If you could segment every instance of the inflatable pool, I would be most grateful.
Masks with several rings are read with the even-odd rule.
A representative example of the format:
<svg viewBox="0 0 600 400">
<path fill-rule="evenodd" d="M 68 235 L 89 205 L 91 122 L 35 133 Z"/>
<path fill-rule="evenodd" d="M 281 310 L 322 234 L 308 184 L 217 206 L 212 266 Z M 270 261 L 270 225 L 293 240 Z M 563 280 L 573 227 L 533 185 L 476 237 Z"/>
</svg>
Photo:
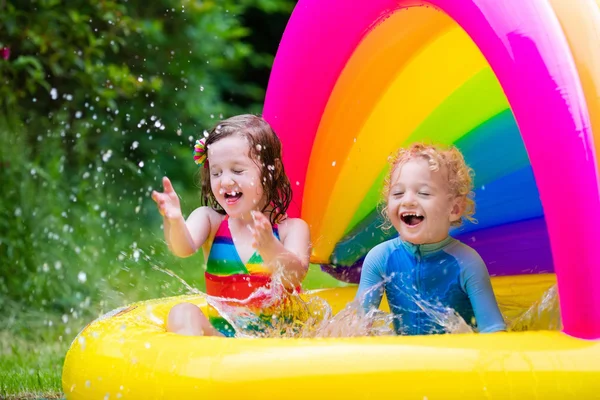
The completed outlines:
<svg viewBox="0 0 600 400">
<path fill-rule="evenodd" d="M 399 146 L 424 139 L 458 146 L 475 172 L 477 224 L 468 223 L 451 233 L 476 249 L 487 263 L 504 316 L 510 319 L 526 310 L 556 283 L 558 289 L 562 329 L 550 330 L 524 324 L 509 333 L 302 339 L 233 339 L 178 336 L 164 332 L 164 319 L 172 305 L 185 300 L 204 306 L 203 298 L 195 296 L 152 300 L 114 311 L 87 326 L 74 340 L 65 360 L 62 386 L 68 399 L 109 398 L 161 399 L 198 398 L 311 398 L 378 399 L 387 396 L 421 399 L 482 398 L 597 398 L 600 368 L 600 253 L 596 247 L 600 236 L 600 193 L 597 152 L 600 148 L 600 0 L 507 0 L 500 4 L 495 0 L 299 0 L 276 53 L 263 112 L 283 140 L 286 167 L 295 191 L 291 216 L 301 216 L 310 224 L 313 246 L 312 261 L 333 276 L 350 283 L 357 282 L 363 257 L 374 245 L 390 237 L 381 229 L 377 206 L 388 155 Z M 327 299 L 335 312 L 352 300 L 356 286 L 307 293 Z"/>
<path fill-rule="evenodd" d="M 593 398 L 592 388 L 597 387 L 600 343 L 581 341 L 556 331 L 507 333 L 488 335 L 473 334 L 400 337 L 393 336 L 308 339 L 238 339 L 185 337 L 165 332 L 164 322 L 170 308 L 181 301 L 189 301 L 203 308 L 207 305 L 199 295 L 145 301 L 117 310 L 93 322 L 75 340 L 64 362 L 63 387 L 67 399 L 149 399 L 226 398 L 260 399 L 285 397 L 291 399 L 324 398 L 377 398 L 386 397 L 427 399 L 478 398 L 554 398 L 558 393 L 562 397 Z M 493 279 L 494 289 L 506 315 L 524 309 L 555 283 L 554 274 L 536 274 L 522 278 L 500 277 Z M 318 296 L 326 300 L 336 312 L 343 308 L 354 297 L 355 287 L 316 290 L 306 297 Z"/>
</svg>

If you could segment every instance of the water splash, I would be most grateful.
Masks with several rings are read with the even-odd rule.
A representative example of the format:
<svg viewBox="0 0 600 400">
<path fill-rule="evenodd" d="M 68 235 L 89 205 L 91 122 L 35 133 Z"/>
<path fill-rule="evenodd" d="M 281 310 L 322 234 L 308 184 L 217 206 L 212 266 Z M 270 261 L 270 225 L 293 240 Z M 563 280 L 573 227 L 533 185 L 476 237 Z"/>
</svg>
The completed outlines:
<svg viewBox="0 0 600 400">
<path fill-rule="evenodd" d="M 541 298 L 535 302 L 524 312 L 511 320 L 507 320 L 508 331 L 546 330 L 562 330 L 562 324 L 559 305 L 559 299 L 557 285 L 555 284 L 542 294 Z"/>
<path fill-rule="evenodd" d="M 211 296 L 203 293 L 189 285 L 172 271 L 153 266 L 153 269 L 163 272 L 175 278 L 185 286 L 189 292 L 200 295 L 234 328 L 236 337 L 266 338 L 278 337 L 297 338 L 336 337 L 380 336 L 396 335 L 392 322 L 400 317 L 374 308 L 366 312 L 360 303 L 373 291 L 379 290 L 388 280 L 372 288 L 362 296 L 350 302 L 342 309 L 335 314 L 330 304 L 315 291 L 302 293 L 286 290 L 286 283 L 281 273 L 274 273 L 270 286 L 257 289 L 249 298 L 241 300 Z M 448 333 L 462 333 L 473 332 L 470 326 L 451 308 L 434 304 L 406 293 L 424 313 L 441 326 Z M 260 298 L 261 304 L 260 310 L 251 305 Z M 401 287 L 395 289 L 403 291 Z"/>
</svg>

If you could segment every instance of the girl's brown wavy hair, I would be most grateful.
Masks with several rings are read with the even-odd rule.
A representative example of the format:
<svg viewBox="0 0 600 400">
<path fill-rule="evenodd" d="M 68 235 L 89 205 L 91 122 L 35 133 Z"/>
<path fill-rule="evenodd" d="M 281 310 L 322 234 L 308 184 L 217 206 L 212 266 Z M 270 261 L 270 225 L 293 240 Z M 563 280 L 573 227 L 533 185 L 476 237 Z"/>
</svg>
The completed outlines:
<svg viewBox="0 0 600 400">
<path fill-rule="evenodd" d="M 266 199 L 266 206 L 260 211 L 267 213 L 272 224 L 276 224 L 284 219 L 292 198 L 292 191 L 290 182 L 285 172 L 282 160 L 282 148 L 280 140 L 270 125 L 261 117 L 249 114 L 243 114 L 226 119 L 220 122 L 209 131 L 204 133 L 206 140 L 205 144 L 207 151 L 211 145 L 222 139 L 235 135 L 239 135 L 248 141 L 250 152 L 249 156 L 261 170 L 261 180 Z M 216 200 L 211 188 L 209 167 L 207 158 L 205 168 L 200 169 L 201 204 L 212 208 L 222 214 L 226 213 Z"/>
</svg>

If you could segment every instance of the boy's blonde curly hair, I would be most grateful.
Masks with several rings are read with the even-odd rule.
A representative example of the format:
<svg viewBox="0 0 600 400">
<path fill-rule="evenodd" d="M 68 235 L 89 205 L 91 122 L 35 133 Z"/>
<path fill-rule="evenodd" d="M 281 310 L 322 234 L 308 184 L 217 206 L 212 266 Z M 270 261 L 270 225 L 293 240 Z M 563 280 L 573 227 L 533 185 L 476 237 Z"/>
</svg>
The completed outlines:
<svg viewBox="0 0 600 400">
<path fill-rule="evenodd" d="M 460 226 L 464 222 L 463 218 L 475 223 L 476 221 L 473 217 L 475 210 L 475 203 L 473 199 L 473 170 L 467 166 L 463 154 L 455 147 L 421 143 L 413 143 L 408 147 L 399 149 L 394 156 L 390 157 L 390 170 L 384 182 L 384 187 L 383 194 L 386 205 L 382 211 L 383 216 L 387 219 L 387 200 L 389 193 L 393 173 L 400 167 L 411 159 L 422 158 L 428 162 L 431 170 L 437 171 L 444 167 L 448 172 L 449 193 L 453 197 L 460 197 L 464 198 L 464 210 L 460 219 L 451 223 L 452 226 Z"/>
</svg>

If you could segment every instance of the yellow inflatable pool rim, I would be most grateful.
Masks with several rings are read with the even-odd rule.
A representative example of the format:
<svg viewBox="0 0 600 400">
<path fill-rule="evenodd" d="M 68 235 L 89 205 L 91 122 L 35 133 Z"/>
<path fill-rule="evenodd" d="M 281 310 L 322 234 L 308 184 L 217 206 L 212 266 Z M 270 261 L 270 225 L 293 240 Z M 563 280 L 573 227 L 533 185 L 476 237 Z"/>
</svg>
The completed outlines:
<svg viewBox="0 0 600 400">
<path fill-rule="evenodd" d="M 600 373 L 600 342 L 574 339 L 559 331 L 532 331 L 486 334 L 462 334 L 419 336 L 393 336 L 307 339 L 187 337 L 166 332 L 164 322 L 170 308 L 181 301 L 189 301 L 203 308 L 207 305 L 201 296 L 181 296 L 136 303 L 108 314 L 91 323 L 76 337 L 66 357 L 63 375 L 63 389 L 68 399 L 182 399 L 186 398 L 235 399 L 333 399 L 380 399 L 389 396 L 402 399 L 541 398 L 597 399 Z M 493 278 L 494 289 L 506 317 L 515 316 L 535 302 L 556 281 L 553 274 Z M 326 299 L 336 313 L 354 298 L 356 287 L 317 290 L 306 294 Z"/>
</svg>

